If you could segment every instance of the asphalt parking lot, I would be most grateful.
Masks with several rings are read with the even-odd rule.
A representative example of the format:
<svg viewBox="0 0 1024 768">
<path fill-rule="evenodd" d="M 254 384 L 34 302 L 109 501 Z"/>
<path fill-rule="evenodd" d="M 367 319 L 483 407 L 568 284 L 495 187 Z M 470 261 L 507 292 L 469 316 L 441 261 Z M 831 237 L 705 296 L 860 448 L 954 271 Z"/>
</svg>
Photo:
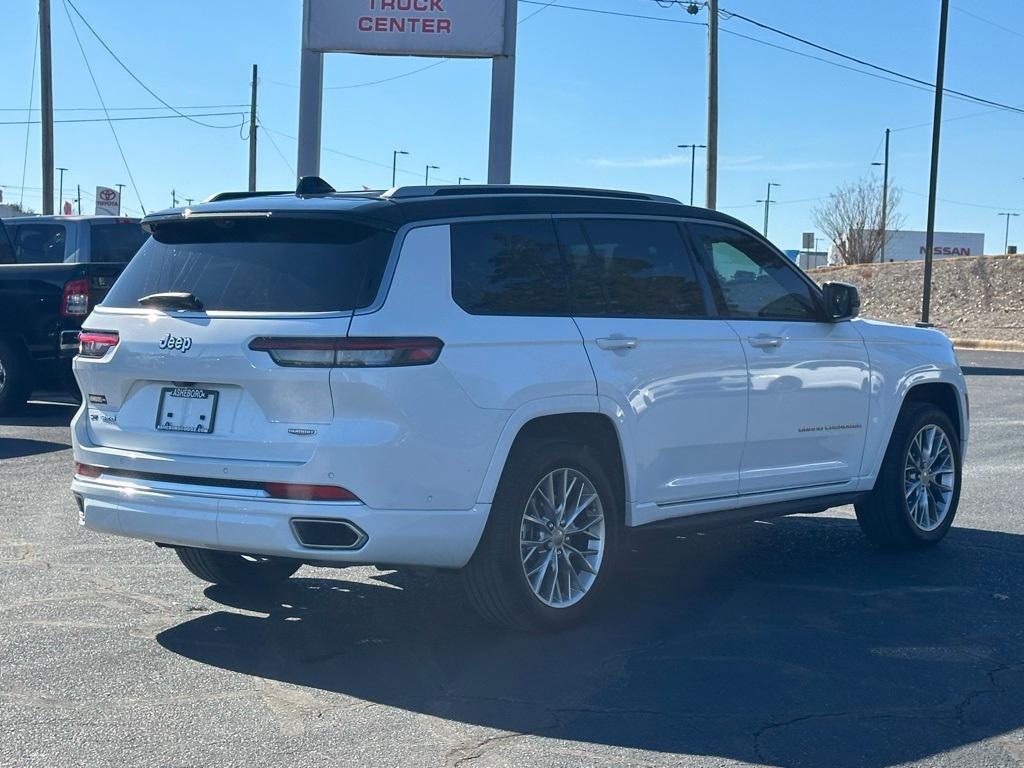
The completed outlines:
<svg viewBox="0 0 1024 768">
<path fill-rule="evenodd" d="M 207 586 L 190 576 L 169 550 L 80 530 L 70 492 L 69 405 L 35 403 L 21 416 L 0 421 L 0 766 L 640 766 L 1006 766 L 1024 764 L 1024 522 L 1024 354 L 962 353 L 972 400 L 972 437 L 959 516 L 946 542 L 927 553 L 887 554 L 871 548 L 861 536 L 849 509 L 636 545 L 614 600 L 596 621 L 568 633 L 543 636 L 507 634 L 483 625 L 465 603 L 456 577 L 357 568 L 338 571 L 304 568 L 280 591 L 264 598 Z"/>
</svg>

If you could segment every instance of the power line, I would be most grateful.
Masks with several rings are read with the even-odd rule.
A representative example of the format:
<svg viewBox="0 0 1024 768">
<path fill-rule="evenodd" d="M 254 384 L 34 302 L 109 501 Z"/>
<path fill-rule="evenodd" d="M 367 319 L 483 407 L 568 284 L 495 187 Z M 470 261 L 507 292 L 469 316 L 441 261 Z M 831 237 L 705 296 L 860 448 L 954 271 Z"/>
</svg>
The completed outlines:
<svg viewBox="0 0 1024 768">
<path fill-rule="evenodd" d="M 990 20 L 954 4 L 952 7 L 959 12 L 964 14 L 984 23 L 992 26 L 1013 35 L 1024 38 L 1024 33 L 1005 26 L 997 22 Z"/>
<path fill-rule="evenodd" d="M 650 20 L 678 24 L 697 26 L 707 26 L 704 22 L 647 15 L 570 5 L 546 3 L 541 0 L 518 0 L 518 2 L 533 5 L 539 5 L 552 8 L 578 11 L 604 15 Z"/>
<path fill-rule="evenodd" d="M 855 63 L 911 82 L 934 90 L 935 84 L 931 82 L 882 66 L 817 43 L 735 12 L 722 10 L 727 18 L 737 18 L 757 27 L 774 33 L 829 54 Z M 1022 108 L 970 94 L 965 92 L 944 88 L 942 92 L 994 107 L 1024 114 L 1024 108 Z"/>
<path fill-rule="evenodd" d="M 322 150 L 327 152 L 370 165 L 386 169 L 391 171 L 391 164 L 382 163 L 338 150 L 323 145 Z M 266 123 L 260 123 L 268 134 L 272 133 L 297 142 L 297 137 L 268 127 Z M 402 173 L 409 175 L 418 176 L 421 174 L 417 171 L 411 171 L 398 167 L 397 170 Z M 434 177 L 439 181 L 445 182 L 450 184 L 455 183 L 454 180 L 441 177 Z"/>
<path fill-rule="evenodd" d="M 71 8 L 96 39 L 130 77 L 165 107 L 194 123 L 208 128 L 237 128 L 234 124 L 227 126 L 209 124 L 195 119 L 183 113 L 164 100 L 143 82 L 114 52 L 99 35 L 75 6 L 73 0 L 64 0 L 66 12 L 69 5 Z"/>
<path fill-rule="evenodd" d="M 56 124 L 92 123 L 99 122 L 126 122 L 156 120 L 174 120 L 189 117 L 206 117 L 221 116 L 237 114 L 233 112 L 220 112 L 216 113 L 205 113 L 194 115 L 177 114 L 167 115 L 141 115 L 135 116 L 92 118 L 73 118 L 59 119 L 52 121 Z M 0 125 L 35 125 L 40 124 L 40 120 L 26 120 L 22 121 L 0 121 Z"/>
<path fill-rule="evenodd" d="M 200 109 L 218 109 L 247 107 L 247 104 L 221 104 L 217 105 L 198 105 L 177 107 L 173 110 Z M 160 107 L 148 106 L 146 107 L 108 107 L 107 112 L 126 112 L 166 110 L 168 107 Z M 98 107 L 65 107 L 53 109 L 57 112 L 80 112 L 103 111 Z M 24 108 L 9 107 L 7 108 L 0 108 L 0 112 L 25 112 Z M 30 107 L 29 112 L 40 112 L 40 109 Z"/>
<path fill-rule="evenodd" d="M 70 25 L 100 103 L 104 110 L 107 121 L 123 163 L 144 214 L 145 208 L 141 196 L 110 116 L 106 111 L 106 107 L 101 92 L 82 44 L 75 25 L 68 9 L 70 0 L 64 0 L 64 8 Z"/>
<path fill-rule="evenodd" d="M 28 113 L 30 118 L 33 111 L 32 105 L 35 87 L 36 68 L 37 64 L 39 49 L 39 23 L 37 19 L 37 25 L 35 39 L 32 73 L 30 80 L 30 95 Z M 24 186 L 26 175 L 31 126 L 26 124 L 25 143 L 23 159 L 22 180 L 22 192 L 19 202 L 19 206 L 23 205 Z"/>
<path fill-rule="evenodd" d="M 271 143 L 271 144 L 294 178 L 296 175 L 295 167 L 287 160 L 287 158 L 280 148 L 273 136 L 274 131 L 266 128 L 259 114 L 257 114 L 257 121 L 259 126 L 264 128 Z"/>
</svg>

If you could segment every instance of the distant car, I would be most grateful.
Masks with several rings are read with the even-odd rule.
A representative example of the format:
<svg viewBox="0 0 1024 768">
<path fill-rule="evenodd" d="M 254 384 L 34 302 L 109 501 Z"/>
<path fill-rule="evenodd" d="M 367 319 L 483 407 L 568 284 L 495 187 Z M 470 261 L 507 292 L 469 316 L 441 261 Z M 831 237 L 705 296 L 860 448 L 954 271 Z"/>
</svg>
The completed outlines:
<svg viewBox="0 0 1024 768">
<path fill-rule="evenodd" d="M 418 187 L 338 194 L 322 180 L 305 178 L 294 193 L 221 195 L 195 207 L 155 213 L 144 221 L 152 236 L 84 323 L 74 369 L 85 400 L 71 426 L 77 472 L 72 485 L 84 527 L 174 546 L 185 567 L 204 580 L 256 589 L 286 579 L 305 563 L 321 566 L 364 564 L 462 569 L 471 602 L 486 618 L 518 628 L 560 628 L 578 621 L 605 589 L 630 528 L 707 527 L 854 504 L 864 533 L 885 548 L 925 548 L 943 539 L 955 516 L 969 427 L 965 382 L 949 339 L 939 332 L 856 319 L 860 301 L 853 285 L 816 284 L 752 228 L 724 214 L 649 195 L 612 191 L 506 186 Z"/>
<path fill-rule="evenodd" d="M 128 217 L 102 216 L 23 216 L 3 219 L 14 250 L 14 262 L 21 264 L 69 263 L 127 263 L 149 236 L 142 228 L 140 219 Z"/>
<path fill-rule="evenodd" d="M 65 390 L 72 394 L 78 393 L 71 373 L 71 361 L 78 347 L 78 334 L 82 322 L 91 310 L 104 296 L 124 267 L 124 263 L 18 263 L 5 223 L 16 219 L 0 220 L 0 416 L 18 411 L 34 390 Z"/>
</svg>

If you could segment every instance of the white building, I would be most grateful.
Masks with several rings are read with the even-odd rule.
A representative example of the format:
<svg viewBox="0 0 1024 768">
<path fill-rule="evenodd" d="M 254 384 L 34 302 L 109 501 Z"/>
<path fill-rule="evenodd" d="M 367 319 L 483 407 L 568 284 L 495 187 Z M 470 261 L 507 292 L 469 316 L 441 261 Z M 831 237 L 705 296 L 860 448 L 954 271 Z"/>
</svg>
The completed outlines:
<svg viewBox="0 0 1024 768">
<path fill-rule="evenodd" d="M 933 258 L 941 258 L 957 256 L 979 256 L 984 254 L 984 233 L 946 232 L 935 231 L 934 236 Z M 903 230 L 886 232 L 889 236 L 885 248 L 885 261 L 900 261 L 923 260 L 925 255 L 926 231 Z M 879 261 L 879 254 L 875 254 L 875 261 Z"/>
</svg>

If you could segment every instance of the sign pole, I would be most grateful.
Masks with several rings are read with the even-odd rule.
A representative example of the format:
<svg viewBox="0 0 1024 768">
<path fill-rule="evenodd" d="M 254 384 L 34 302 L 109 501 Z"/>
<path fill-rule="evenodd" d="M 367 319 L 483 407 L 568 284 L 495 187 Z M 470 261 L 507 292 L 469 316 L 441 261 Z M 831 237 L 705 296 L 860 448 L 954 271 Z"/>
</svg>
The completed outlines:
<svg viewBox="0 0 1024 768">
<path fill-rule="evenodd" d="M 310 17 L 309 0 L 304 0 L 303 5 L 302 30 L 302 43 L 300 63 L 298 148 L 297 153 L 297 175 L 300 179 L 304 176 L 319 176 L 321 140 L 323 81 L 323 52 L 310 50 L 307 46 Z"/>
<path fill-rule="evenodd" d="M 323 53 L 303 49 L 301 54 L 300 73 L 298 152 L 297 159 L 297 177 L 320 175 L 320 156 L 322 109 Z"/>
<path fill-rule="evenodd" d="M 517 18 L 517 2 L 510 0 L 505 4 L 504 27 L 504 53 L 492 59 L 488 180 L 488 184 L 510 184 L 511 178 L 515 77 L 515 61 Z"/>
</svg>

